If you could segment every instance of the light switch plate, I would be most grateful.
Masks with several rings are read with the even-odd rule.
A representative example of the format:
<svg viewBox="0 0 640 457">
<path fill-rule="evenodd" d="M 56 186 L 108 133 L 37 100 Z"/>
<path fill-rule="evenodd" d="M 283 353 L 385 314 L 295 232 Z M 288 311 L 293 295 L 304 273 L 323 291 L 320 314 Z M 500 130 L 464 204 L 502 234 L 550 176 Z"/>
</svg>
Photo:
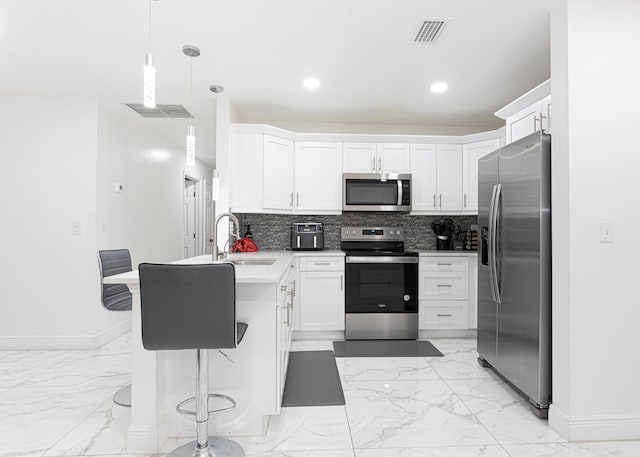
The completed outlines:
<svg viewBox="0 0 640 457">
<path fill-rule="evenodd" d="M 606 221 L 601 221 L 600 226 L 600 243 L 613 243 L 613 226 L 612 222 Z"/>
<path fill-rule="evenodd" d="M 73 222 L 72 225 L 72 235 L 82 235 L 82 228 L 81 223 L 77 222 Z"/>
</svg>

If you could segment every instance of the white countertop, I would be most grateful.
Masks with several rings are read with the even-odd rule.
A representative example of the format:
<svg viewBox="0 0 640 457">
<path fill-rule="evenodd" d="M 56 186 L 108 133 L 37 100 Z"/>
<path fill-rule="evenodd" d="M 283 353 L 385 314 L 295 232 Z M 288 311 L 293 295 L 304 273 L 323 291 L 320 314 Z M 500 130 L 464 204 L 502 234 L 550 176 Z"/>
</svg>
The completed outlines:
<svg viewBox="0 0 640 457">
<path fill-rule="evenodd" d="M 468 257 L 477 257 L 478 254 L 477 251 L 463 251 L 441 250 L 418 250 L 419 256 L 431 256 L 454 257 L 461 257 L 459 256 Z"/>
<path fill-rule="evenodd" d="M 227 260 L 238 259 L 273 259 L 274 263 L 270 265 L 235 265 L 236 271 L 236 283 L 240 284 L 245 283 L 267 283 L 278 282 L 288 267 L 293 257 L 293 252 L 289 251 L 259 251 L 252 253 L 243 253 L 231 254 Z M 104 283 L 109 284 L 126 284 L 130 285 L 139 283 L 137 268 L 136 270 L 129 272 L 104 278 Z M 171 263 L 178 264 L 203 264 L 214 263 L 210 255 L 202 255 L 200 256 L 178 260 Z"/>
</svg>

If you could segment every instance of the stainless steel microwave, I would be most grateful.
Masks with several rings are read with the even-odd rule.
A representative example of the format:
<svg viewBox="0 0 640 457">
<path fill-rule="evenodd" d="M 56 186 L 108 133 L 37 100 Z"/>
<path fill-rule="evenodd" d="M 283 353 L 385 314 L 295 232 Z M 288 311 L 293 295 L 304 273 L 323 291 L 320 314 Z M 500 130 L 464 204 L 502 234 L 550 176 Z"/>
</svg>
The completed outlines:
<svg viewBox="0 0 640 457">
<path fill-rule="evenodd" d="M 391 212 L 407 213 L 411 211 L 411 174 L 343 174 L 343 212 L 354 211 Z"/>
</svg>

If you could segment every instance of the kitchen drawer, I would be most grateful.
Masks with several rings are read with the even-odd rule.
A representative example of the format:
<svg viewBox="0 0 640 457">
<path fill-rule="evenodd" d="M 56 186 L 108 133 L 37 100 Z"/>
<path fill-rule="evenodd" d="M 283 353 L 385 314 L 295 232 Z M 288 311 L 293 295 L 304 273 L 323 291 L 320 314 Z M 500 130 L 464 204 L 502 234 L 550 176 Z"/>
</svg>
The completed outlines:
<svg viewBox="0 0 640 457">
<path fill-rule="evenodd" d="M 344 266 L 345 258 L 341 256 L 340 257 L 336 256 L 331 257 L 329 256 L 310 256 L 308 257 L 300 257 L 300 271 L 340 271 L 344 270 Z"/>
<path fill-rule="evenodd" d="M 420 272 L 468 272 L 468 257 L 420 257 Z"/>
<path fill-rule="evenodd" d="M 419 300 L 468 300 L 468 272 L 463 272 L 459 273 L 454 272 L 450 273 L 434 273 L 420 274 L 419 293 Z"/>
<path fill-rule="evenodd" d="M 419 329 L 468 329 L 468 310 L 466 301 L 453 302 L 449 302 L 441 304 L 437 302 L 427 301 L 421 301 L 419 307 Z"/>
</svg>

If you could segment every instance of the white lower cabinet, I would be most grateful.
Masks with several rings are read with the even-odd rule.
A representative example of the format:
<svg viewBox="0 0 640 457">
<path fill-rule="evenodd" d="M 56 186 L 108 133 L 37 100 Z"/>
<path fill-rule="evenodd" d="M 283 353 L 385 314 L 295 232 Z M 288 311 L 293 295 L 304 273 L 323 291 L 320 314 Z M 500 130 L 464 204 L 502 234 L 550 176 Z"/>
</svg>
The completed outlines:
<svg viewBox="0 0 640 457">
<path fill-rule="evenodd" d="M 288 365 L 291 342 L 293 331 L 293 316 L 295 285 L 295 262 L 291 266 L 280 281 L 277 289 L 276 324 L 276 338 L 277 366 L 276 375 L 277 396 L 276 409 L 279 415 L 281 406 Z"/>
<path fill-rule="evenodd" d="M 344 300 L 344 257 L 332 257 L 311 256 L 300 258 L 300 282 L 298 290 L 299 298 L 299 331 L 339 331 L 344 330 L 345 311 Z"/>
<path fill-rule="evenodd" d="M 444 256 L 429 256 L 420 257 L 419 272 L 419 329 L 423 330 L 436 329 L 469 329 L 469 258 L 460 256 Z"/>
</svg>

